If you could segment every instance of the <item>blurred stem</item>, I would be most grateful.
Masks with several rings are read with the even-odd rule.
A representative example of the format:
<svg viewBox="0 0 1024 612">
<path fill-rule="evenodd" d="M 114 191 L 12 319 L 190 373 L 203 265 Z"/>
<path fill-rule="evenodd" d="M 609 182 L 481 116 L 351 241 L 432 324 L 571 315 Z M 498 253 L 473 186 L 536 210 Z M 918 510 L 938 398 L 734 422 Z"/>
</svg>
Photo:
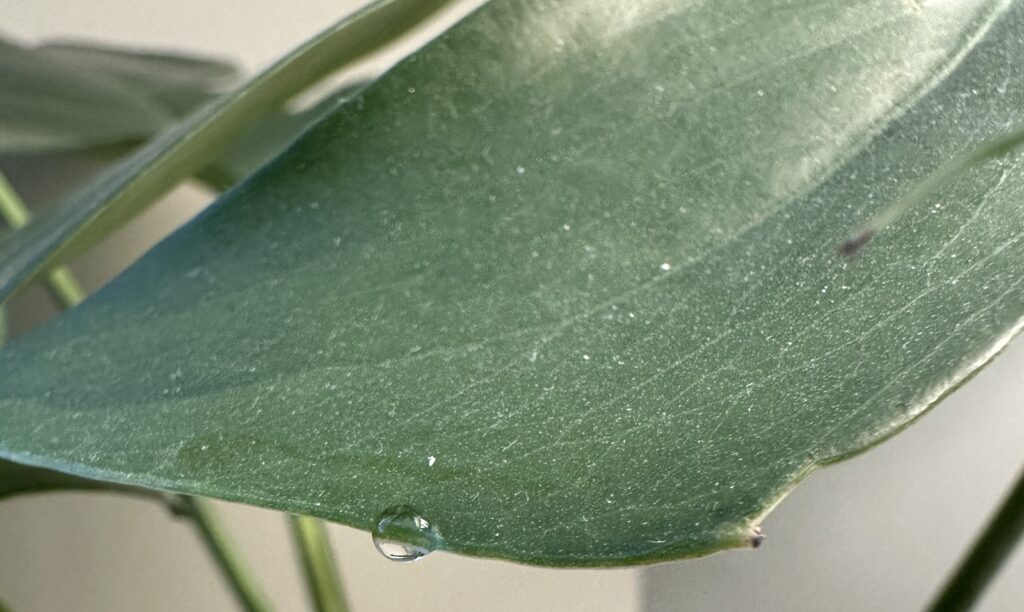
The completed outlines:
<svg viewBox="0 0 1024 612">
<path fill-rule="evenodd" d="M 348 608 L 343 588 L 324 524 L 321 520 L 306 516 L 290 515 L 289 518 L 296 544 L 300 554 L 310 595 L 318 612 L 347 612 Z"/>
<path fill-rule="evenodd" d="M 1009 556 L 1017 542 L 1024 533 L 1024 472 L 1022 472 L 1014 487 L 982 534 L 975 542 L 970 552 L 947 582 L 938 598 L 931 605 L 930 612 L 950 612 L 968 610 L 976 603 L 989 583 Z"/>
<path fill-rule="evenodd" d="M 209 551 L 220 568 L 240 603 L 247 612 L 268 612 L 272 609 L 255 586 L 253 580 L 232 548 L 225 533 L 217 520 L 210 501 L 202 498 L 181 495 L 180 498 L 181 504 L 193 519 Z"/>
<path fill-rule="evenodd" d="M 4 175 L 0 171 L 0 217 L 12 230 L 17 230 L 28 224 L 31 219 L 31 214 L 24 202 Z M 47 282 L 52 292 L 63 308 L 68 309 L 74 307 L 84 299 L 85 293 L 69 268 L 65 266 L 59 266 L 54 268 L 47 273 Z"/>
</svg>

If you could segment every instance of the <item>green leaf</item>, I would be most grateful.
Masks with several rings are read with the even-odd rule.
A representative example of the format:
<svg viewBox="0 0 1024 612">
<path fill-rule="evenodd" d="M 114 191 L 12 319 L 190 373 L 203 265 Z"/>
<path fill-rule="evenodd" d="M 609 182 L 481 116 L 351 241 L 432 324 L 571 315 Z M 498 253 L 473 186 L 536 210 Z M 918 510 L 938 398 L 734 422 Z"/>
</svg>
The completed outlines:
<svg viewBox="0 0 1024 612">
<path fill-rule="evenodd" d="M 78 44 L 54 44 L 26 47 L 0 39 L 0 81 L 5 85 L 0 100 L 0 155 L 79 150 L 138 143 L 171 125 L 194 108 L 214 97 L 236 76 L 235 70 L 226 63 L 180 55 L 131 51 L 113 48 Z"/>
<path fill-rule="evenodd" d="M 1024 3 L 988 2 L 724 2 L 496 0 L 309 132 L 295 146 L 81 307 L 0 353 L 0 454 L 12 460 L 125 483 L 219 497 L 331 519 L 373 531 L 384 508 L 396 507 L 394 537 L 455 552 L 550 565 L 615 565 L 678 558 L 759 542 L 759 520 L 795 483 L 819 466 L 863 450 L 902 428 L 987 361 L 1021 326 L 1024 164 L 1018 156 L 978 167 L 885 231 L 854 260 L 839 256 L 841 240 L 946 160 L 1024 118 Z M 417 534 L 416 511 L 436 530 Z"/>
</svg>

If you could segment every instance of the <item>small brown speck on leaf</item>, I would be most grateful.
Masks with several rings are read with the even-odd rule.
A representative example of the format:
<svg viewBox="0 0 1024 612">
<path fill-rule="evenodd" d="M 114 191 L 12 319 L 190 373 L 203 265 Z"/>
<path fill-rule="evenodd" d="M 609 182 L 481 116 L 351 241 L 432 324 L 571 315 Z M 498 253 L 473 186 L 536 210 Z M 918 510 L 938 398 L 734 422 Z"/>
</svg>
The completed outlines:
<svg viewBox="0 0 1024 612">
<path fill-rule="evenodd" d="M 868 229 L 848 239 L 841 244 L 839 248 L 840 253 L 846 257 L 851 257 L 857 254 L 867 243 L 871 241 L 875 234 L 873 230 Z"/>
</svg>

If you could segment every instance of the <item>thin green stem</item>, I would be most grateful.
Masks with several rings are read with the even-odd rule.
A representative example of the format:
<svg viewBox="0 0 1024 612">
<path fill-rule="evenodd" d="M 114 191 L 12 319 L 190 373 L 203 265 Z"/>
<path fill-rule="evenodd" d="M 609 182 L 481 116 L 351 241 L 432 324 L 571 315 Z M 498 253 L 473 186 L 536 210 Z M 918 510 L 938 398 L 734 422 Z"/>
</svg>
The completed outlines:
<svg viewBox="0 0 1024 612">
<path fill-rule="evenodd" d="M 31 218 L 30 213 L 23 201 L 3 174 L 0 172 L 0 213 L 3 217 L 4 222 L 11 228 L 16 230 L 27 225 Z"/>
<path fill-rule="evenodd" d="M 347 612 L 348 608 L 343 587 L 340 581 L 339 574 L 323 522 L 315 518 L 290 514 L 289 518 L 296 544 L 300 554 L 310 596 L 318 612 Z"/>
<path fill-rule="evenodd" d="M 47 282 L 52 293 L 64 309 L 68 309 L 72 308 L 80 303 L 85 299 L 86 295 L 79 282 L 69 267 L 62 265 L 51 270 L 47 275 Z"/>
<path fill-rule="evenodd" d="M 4 175 L 0 171 L 0 217 L 12 230 L 17 230 L 27 225 L 31 219 L 31 214 L 24 202 Z M 47 273 L 47 281 L 52 292 L 63 308 L 68 309 L 74 307 L 84 299 L 85 293 L 69 268 L 65 266 L 58 266 Z"/>
<path fill-rule="evenodd" d="M 1011 553 L 1015 545 L 1024 533 L 1024 471 L 1016 484 L 982 534 L 975 542 L 970 552 L 947 582 L 939 596 L 935 599 L 930 608 L 931 612 L 957 612 L 970 609 L 977 601 L 991 580 Z"/>
<path fill-rule="evenodd" d="M 181 496 L 180 501 L 182 506 L 193 519 L 209 551 L 220 568 L 244 610 L 248 612 L 268 612 L 272 609 L 258 590 L 253 580 L 228 541 L 226 534 L 216 518 L 211 502 L 205 499 L 191 496 Z"/>
</svg>

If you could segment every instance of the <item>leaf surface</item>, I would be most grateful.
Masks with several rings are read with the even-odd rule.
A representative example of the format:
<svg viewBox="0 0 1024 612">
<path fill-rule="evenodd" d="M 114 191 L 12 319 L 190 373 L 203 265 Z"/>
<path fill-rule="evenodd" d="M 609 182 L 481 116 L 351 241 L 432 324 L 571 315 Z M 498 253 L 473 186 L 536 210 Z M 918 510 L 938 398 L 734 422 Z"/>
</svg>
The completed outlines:
<svg viewBox="0 0 1024 612">
<path fill-rule="evenodd" d="M 1020 328 L 1024 170 L 1016 157 L 973 170 L 921 209 L 908 214 L 851 261 L 837 253 L 849 231 L 963 148 L 1024 120 L 1024 4 L 1000 2 L 723 2 L 495 0 L 306 134 L 295 146 L 164 243 L 86 304 L 0 353 L 0 454 L 8 459 L 122 483 L 214 496 L 332 519 L 372 531 L 382 510 L 402 504 L 420 513 L 444 538 L 432 544 L 456 552 L 548 565 L 621 565 L 691 556 L 756 542 L 759 518 L 813 468 L 860 451 L 899 430 L 988 360 Z"/>
</svg>

